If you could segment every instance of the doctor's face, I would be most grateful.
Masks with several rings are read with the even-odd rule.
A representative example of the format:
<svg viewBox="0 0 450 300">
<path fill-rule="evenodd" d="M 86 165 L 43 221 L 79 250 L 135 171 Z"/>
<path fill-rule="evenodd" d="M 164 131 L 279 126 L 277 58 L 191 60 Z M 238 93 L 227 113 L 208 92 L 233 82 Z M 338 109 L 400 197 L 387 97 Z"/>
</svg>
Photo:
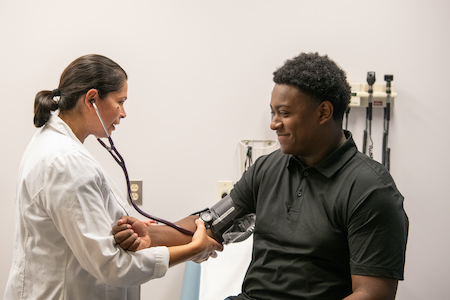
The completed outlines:
<svg viewBox="0 0 450 300">
<path fill-rule="evenodd" d="M 99 112 L 107 131 L 109 135 L 115 130 L 115 126 L 119 124 L 121 119 L 126 117 L 126 113 L 124 109 L 124 103 L 127 98 L 127 94 L 128 86 L 127 81 L 125 81 L 120 91 L 109 93 L 105 99 L 96 102 Z M 103 133 L 96 136 L 100 137 L 107 137 L 102 127 L 101 132 Z"/>
</svg>

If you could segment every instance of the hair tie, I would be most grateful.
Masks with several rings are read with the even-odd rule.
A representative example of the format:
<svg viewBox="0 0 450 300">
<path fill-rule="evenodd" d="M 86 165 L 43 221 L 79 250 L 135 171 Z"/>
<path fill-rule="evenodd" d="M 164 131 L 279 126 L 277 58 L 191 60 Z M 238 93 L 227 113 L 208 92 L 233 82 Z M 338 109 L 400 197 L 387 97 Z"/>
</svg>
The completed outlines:
<svg viewBox="0 0 450 300">
<path fill-rule="evenodd" d="M 61 97 L 61 93 L 59 89 L 55 89 L 52 91 L 52 95 L 54 97 L 52 97 L 54 102 L 58 104 L 59 101 Z"/>
</svg>

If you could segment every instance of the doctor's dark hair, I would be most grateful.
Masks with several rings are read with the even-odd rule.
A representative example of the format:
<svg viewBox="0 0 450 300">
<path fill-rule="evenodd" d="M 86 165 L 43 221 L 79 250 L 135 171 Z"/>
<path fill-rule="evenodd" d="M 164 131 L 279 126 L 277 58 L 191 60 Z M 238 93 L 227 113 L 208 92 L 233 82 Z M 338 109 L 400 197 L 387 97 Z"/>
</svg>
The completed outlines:
<svg viewBox="0 0 450 300">
<path fill-rule="evenodd" d="M 100 99 L 104 99 L 109 93 L 119 91 L 127 79 L 127 74 L 119 65 L 110 59 L 104 56 L 95 54 L 89 54 L 78 58 L 68 65 L 61 75 L 58 88 L 52 91 L 48 90 L 39 91 L 36 95 L 34 105 L 34 124 L 37 128 L 43 126 L 49 119 L 52 111 L 59 109 L 60 112 L 73 110 L 81 96 L 85 95 L 90 89 L 97 89 Z M 55 96 L 60 98 L 54 100 Z"/>
<path fill-rule="evenodd" d="M 314 101 L 320 103 L 324 101 L 330 101 L 334 108 L 333 119 L 337 121 L 342 121 L 343 116 L 349 105 L 351 96 L 351 88 L 347 81 L 345 72 L 334 62 L 326 55 L 321 56 L 317 53 L 301 53 L 301 54 L 285 62 L 284 65 L 273 73 L 274 77 L 273 79 L 276 84 L 283 84 L 295 87 L 301 91 L 312 97 Z"/>
</svg>

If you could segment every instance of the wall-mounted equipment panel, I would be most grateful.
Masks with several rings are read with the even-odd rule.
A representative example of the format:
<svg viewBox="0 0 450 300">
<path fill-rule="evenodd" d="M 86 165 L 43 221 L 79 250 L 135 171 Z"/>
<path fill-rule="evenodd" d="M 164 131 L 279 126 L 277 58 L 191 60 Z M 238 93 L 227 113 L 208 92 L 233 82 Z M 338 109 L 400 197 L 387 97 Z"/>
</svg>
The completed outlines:
<svg viewBox="0 0 450 300">
<path fill-rule="evenodd" d="M 368 107 L 369 89 L 369 84 L 350 83 L 351 87 L 352 96 L 351 98 L 350 107 Z M 386 107 L 386 101 L 387 97 L 386 88 L 386 84 L 373 84 L 373 107 L 382 107 L 380 108 Z M 394 84 L 391 84 L 391 94 L 390 96 L 391 106 L 395 105 L 394 104 L 394 100 L 397 95 L 395 89 Z"/>
</svg>

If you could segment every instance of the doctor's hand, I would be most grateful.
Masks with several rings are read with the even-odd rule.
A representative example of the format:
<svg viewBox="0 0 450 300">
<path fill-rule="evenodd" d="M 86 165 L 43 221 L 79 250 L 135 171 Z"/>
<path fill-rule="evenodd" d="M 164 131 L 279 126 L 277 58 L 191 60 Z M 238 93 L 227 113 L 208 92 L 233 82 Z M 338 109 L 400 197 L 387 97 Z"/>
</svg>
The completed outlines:
<svg viewBox="0 0 450 300">
<path fill-rule="evenodd" d="M 129 251 L 136 251 L 150 247 L 151 240 L 147 228 L 148 224 L 145 223 L 133 217 L 129 216 L 122 216 L 112 230 L 116 243 L 122 248 Z"/>
<path fill-rule="evenodd" d="M 197 219 L 195 222 L 197 228 L 192 238 L 191 244 L 197 247 L 200 249 L 199 253 L 193 256 L 190 260 L 195 261 L 193 262 L 200 263 L 206 261 L 209 257 L 213 257 L 213 258 L 217 257 L 217 251 L 223 251 L 223 245 L 219 243 L 212 238 L 207 235 L 205 226 L 202 220 Z"/>
</svg>

